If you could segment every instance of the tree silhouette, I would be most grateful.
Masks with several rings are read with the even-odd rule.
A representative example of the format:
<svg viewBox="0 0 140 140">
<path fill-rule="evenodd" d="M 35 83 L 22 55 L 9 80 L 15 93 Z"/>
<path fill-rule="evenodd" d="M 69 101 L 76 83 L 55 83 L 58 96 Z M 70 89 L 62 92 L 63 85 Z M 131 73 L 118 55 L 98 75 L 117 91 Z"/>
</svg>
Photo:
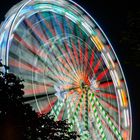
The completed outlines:
<svg viewBox="0 0 140 140">
<path fill-rule="evenodd" d="M 23 80 L 20 79 L 13 74 L 11 73 L 6 73 L 0 72 L 0 130 L 1 134 L 0 136 L 0 140 L 75 140 L 78 136 L 76 132 L 69 132 L 69 128 L 70 126 L 65 119 L 65 121 L 54 121 L 54 117 L 52 116 L 49 117 L 48 114 L 44 114 L 38 115 L 32 108 L 29 104 L 25 104 L 23 94 L 24 96 L 24 92 L 23 90 L 24 86 L 22 83 Z M 8 69 L 8 67 L 4 66 L 0 61 L 0 67 L 4 67 L 4 68 Z"/>
</svg>

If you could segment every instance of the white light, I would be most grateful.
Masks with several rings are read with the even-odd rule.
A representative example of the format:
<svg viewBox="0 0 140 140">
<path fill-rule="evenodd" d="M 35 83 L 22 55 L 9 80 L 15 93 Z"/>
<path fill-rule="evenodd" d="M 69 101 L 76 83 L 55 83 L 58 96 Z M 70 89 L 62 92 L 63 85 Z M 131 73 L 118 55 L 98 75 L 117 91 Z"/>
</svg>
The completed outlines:
<svg viewBox="0 0 140 140">
<path fill-rule="evenodd" d="M 119 89 L 118 88 L 118 93 L 121 106 L 123 107 L 122 98 L 121 94 L 121 90 Z"/>
<path fill-rule="evenodd" d="M 77 18 L 71 14 L 70 15 L 67 11 L 66 13 L 66 17 L 67 17 L 72 20 L 72 21 L 76 23 L 78 20 L 77 19 L 79 18 Z"/>
<path fill-rule="evenodd" d="M 15 14 L 13 14 L 10 18 L 9 20 L 6 24 L 5 29 L 9 28 L 11 24 L 11 21 L 12 23 L 14 16 L 15 18 Z"/>
<path fill-rule="evenodd" d="M 127 120 L 127 125 L 129 126 L 130 125 L 129 112 L 127 108 L 126 112 Z"/>
<path fill-rule="evenodd" d="M 110 69 L 110 67 L 107 59 L 103 53 L 101 53 L 103 59 L 108 69 Z"/>
<path fill-rule="evenodd" d="M 128 127 L 127 116 L 127 112 L 128 111 L 124 110 L 124 123 L 125 127 Z"/>
<path fill-rule="evenodd" d="M 92 29 L 86 22 L 82 22 L 82 24 L 89 34 L 92 34 Z"/>
<path fill-rule="evenodd" d="M 117 87 L 117 83 L 114 75 L 114 73 L 111 69 L 110 74 L 111 76 L 115 87 Z"/>
</svg>

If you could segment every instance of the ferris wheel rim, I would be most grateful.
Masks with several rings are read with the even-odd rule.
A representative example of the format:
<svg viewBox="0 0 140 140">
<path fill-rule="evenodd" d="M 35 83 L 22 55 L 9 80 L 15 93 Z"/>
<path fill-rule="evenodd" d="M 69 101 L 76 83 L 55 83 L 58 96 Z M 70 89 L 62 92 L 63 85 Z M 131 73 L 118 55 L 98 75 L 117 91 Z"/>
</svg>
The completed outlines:
<svg viewBox="0 0 140 140">
<path fill-rule="evenodd" d="M 68 0 L 71 2 L 77 5 L 80 9 L 81 10 L 85 12 L 86 14 L 87 15 L 88 15 L 99 29 L 104 36 L 107 41 L 107 44 L 108 42 L 111 47 L 111 51 L 112 49 L 114 56 L 115 54 L 115 58 L 116 58 L 119 65 L 119 67 L 121 71 L 121 73 L 124 79 L 125 87 L 127 91 L 128 100 L 129 104 L 129 108 L 128 106 L 130 112 L 128 113 L 130 113 L 130 117 L 132 117 L 131 112 L 131 107 L 129 94 L 128 89 L 125 78 L 123 71 L 117 56 L 109 40 L 99 25 L 85 10 L 80 6 L 78 4 L 71 0 Z M 10 31 L 8 36 L 10 39 L 10 34 L 12 33 L 12 29 L 14 28 L 10 28 Z M 30 0 L 29 2 L 28 0 L 26 4 L 21 6 L 21 10 L 22 8 L 23 7 L 27 4 L 33 0 Z M 11 46 L 10 45 L 10 42 L 8 42 L 7 47 Z M 130 132 L 131 131 L 130 133 L 132 133 L 132 132 L 132 126 Z M 13 21 L 13 25 L 14 27 L 14 23 Z M 8 41 L 10 41 L 9 38 Z M 7 58 L 6 62 L 8 60 Z M 16 20 L 16 15 L 15 18 Z M 131 124 L 132 125 L 132 121 Z M 133 134 L 129 134 L 131 135 Z M 131 137 L 133 136 L 129 136 Z M 18 17 L 18 14 L 17 15 Z M 8 55 L 8 52 L 7 53 Z M 8 65 L 8 62 L 7 63 Z"/>
</svg>

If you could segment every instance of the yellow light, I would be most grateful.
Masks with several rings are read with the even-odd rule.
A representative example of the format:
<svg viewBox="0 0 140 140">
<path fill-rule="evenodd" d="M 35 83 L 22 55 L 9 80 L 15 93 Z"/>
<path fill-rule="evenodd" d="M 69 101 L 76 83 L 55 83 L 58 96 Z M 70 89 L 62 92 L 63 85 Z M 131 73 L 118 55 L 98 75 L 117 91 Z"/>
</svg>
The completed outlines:
<svg viewBox="0 0 140 140">
<path fill-rule="evenodd" d="M 126 96 L 126 92 L 123 90 L 121 90 L 121 94 L 124 107 L 127 107 L 128 105 L 127 97 Z"/>
<path fill-rule="evenodd" d="M 125 132 L 124 130 L 122 134 L 123 140 L 127 140 L 129 136 L 129 134 L 128 130 L 125 130 Z"/>
<path fill-rule="evenodd" d="M 104 47 L 103 43 L 101 42 L 97 36 L 92 36 L 91 39 L 96 45 L 97 49 L 100 51 L 102 51 Z"/>
</svg>

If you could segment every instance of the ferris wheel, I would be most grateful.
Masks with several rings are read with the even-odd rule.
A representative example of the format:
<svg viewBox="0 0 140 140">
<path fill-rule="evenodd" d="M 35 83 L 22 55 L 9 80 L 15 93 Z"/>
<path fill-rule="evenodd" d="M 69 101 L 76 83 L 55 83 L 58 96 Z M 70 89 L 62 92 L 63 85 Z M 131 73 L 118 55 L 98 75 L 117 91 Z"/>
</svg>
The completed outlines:
<svg viewBox="0 0 140 140">
<path fill-rule="evenodd" d="M 9 73 L 10 72 L 14 73 L 23 79 L 24 79 L 25 93 L 24 97 L 25 103 L 30 103 L 35 110 L 39 113 L 47 113 L 55 116 L 55 120 L 67 120 L 71 124 L 70 131 L 76 130 L 81 137 L 79 138 L 82 140 L 131 140 L 132 123 L 130 103 L 127 86 L 125 80 L 120 64 L 114 51 L 108 39 L 98 24 L 83 8 L 73 1 L 57 0 L 25 0 L 14 6 L 7 14 L 5 21 L 1 24 L 0 37 L 0 56 L 4 63 L 10 67 Z"/>
</svg>

